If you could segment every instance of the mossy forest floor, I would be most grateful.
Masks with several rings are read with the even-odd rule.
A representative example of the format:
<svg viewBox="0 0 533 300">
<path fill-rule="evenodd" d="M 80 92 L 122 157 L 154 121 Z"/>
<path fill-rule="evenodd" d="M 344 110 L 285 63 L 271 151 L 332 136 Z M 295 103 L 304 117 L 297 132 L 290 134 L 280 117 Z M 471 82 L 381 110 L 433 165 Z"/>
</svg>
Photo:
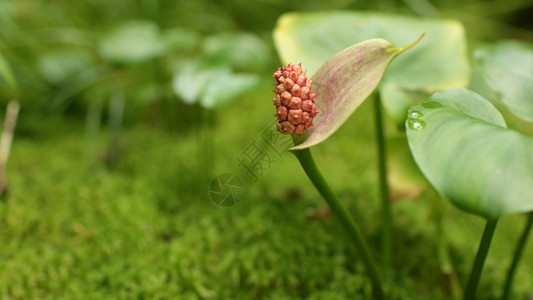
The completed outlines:
<svg viewBox="0 0 533 300">
<path fill-rule="evenodd" d="M 293 155 L 288 153 L 273 163 L 255 185 L 247 185 L 243 200 L 233 208 L 220 208 L 212 204 L 208 197 L 209 176 L 200 172 L 203 167 L 199 154 L 200 140 L 194 130 L 162 129 L 148 123 L 125 126 L 121 134 L 123 151 L 110 169 L 100 163 L 89 165 L 90 157 L 100 162 L 107 140 L 104 129 L 93 145 L 88 145 L 83 118 L 44 117 L 39 120 L 26 120 L 22 109 L 20 126 L 15 137 L 8 167 L 9 195 L 0 205 L 0 299 L 369 299 L 370 287 L 362 266 L 334 217 L 313 213 L 326 205 L 308 181 Z M 332 138 L 313 149 L 316 161 L 342 200 L 360 223 L 376 257 L 380 258 L 379 237 L 380 220 L 371 104 L 365 103 Z M 428 192 L 415 199 L 394 204 L 394 268 L 387 287 L 395 299 L 449 299 L 439 268 L 436 231 Z M 268 92 L 253 97 L 245 97 L 217 111 L 212 131 L 207 132 L 214 147 L 212 163 L 209 168 L 214 174 L 236 170 L 235 158 L 270 123 L 274 109 L 269 102 L 270 96 Z M 445 234 L 452 261 L 462 283 L 466 282 L 485 223 L 481 218 L 464 213 L 442 201 Z M 479 299 L 498 299 L 506 270 L 525 219 L 518 215 L 503 217 L 498 226 L 479 289 Z M 533 290 L 533 242 L 529 241 L 516 277 L 514 299 L 522 299 Z"/>
</svg>

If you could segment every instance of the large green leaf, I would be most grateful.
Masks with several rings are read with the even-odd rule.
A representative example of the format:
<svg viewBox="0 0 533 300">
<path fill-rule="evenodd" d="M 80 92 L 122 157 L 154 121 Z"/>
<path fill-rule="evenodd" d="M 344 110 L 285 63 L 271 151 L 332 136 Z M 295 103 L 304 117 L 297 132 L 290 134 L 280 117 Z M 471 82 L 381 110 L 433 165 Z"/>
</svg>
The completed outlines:
<svg viewBox="0 0 533 300">
<path fill-rule="evenodd" d="M 275 44 L 283 63 L 301 63 L 308 71 L 308 75 L 313 75 L 328 58 L 351 45 L 371 38 L 384 38 L 397 45 L 405 45 L 416 39 L 422 32 L 426 32 L 426 37 L 417 47 L 399 57 L 390 67 L 382 81 L 380 89 L 383 102 L 387 111 L 398 121 L 404 122 L 406 111 L 410 105 L 409 101 L 420 100 L 411 96 L 409 92 L 418 91 L 429 93 L 452 87 L 464 87 L 468 84 L 470 69 L 467 57 L 464 29 L 459 22 L 451 20 L 425 19 L 377 13 L 361 12 L 328 12 L 326 13 L 290 13 L 281 17 L 274 32 Z M 403 101 L 399 104 L 396 97 L 401 92 Z"/>
<path fill-rule="evenodd" d="M 398 55 L 418 42 L 422 36 L 415 43 L 403 48 L 398 48 L 388 41 L 383 39 L 371 39 L 348 47 L 327 60 L 316 72 L 313 77 L 313 90 L 316 96 L 316 104 L 321 112 L 314 119 L 315 126 L 311 127 L 303 142 L 290 149 L 292 150 L 308 148 L 318 144 L 325 140 L 335 132 L 349 117 L 354 111 L 376 88 L 391 61 Z"/>
<path fill-rule="evenodd" d="M 502 41 L 497 43 L 479 47 L 475 52 L 475 56 L 476 60 L 480 66 L 484 77 L 487 83 L 497 94 L 502 103 L 515 115 L 527 121 L 533 122 L 533 45 L 515 41 Z"/>
<path fill-rule="evenodd" d="M 409 145 L 415 160 L 424 174 L 436 189 L 458 207 L 470 212 L 489 218 L 493 218 L 509 213 L 533 211 L 533 138 L 512 130 L 507 129 L 504 119 L 498 111 L 490 102 L 474 92 L 464 89 L 449 89 L 434 94 L 420 106 L 415 106 L 410 109 L 406 123 Z"/>
</svg>

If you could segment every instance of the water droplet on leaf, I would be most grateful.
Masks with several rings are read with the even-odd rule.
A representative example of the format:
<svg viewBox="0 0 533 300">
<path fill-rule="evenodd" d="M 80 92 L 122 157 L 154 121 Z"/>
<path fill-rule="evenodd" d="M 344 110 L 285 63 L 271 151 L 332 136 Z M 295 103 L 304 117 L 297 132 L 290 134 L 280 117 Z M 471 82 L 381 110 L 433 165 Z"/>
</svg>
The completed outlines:
<svg viewBox="0 0 533 300">
<path fill-rule="evenodd" d="M 419 118 L 424 115 L 419 111 L 413 110 L 411 112 L 410 110 L 408 117 L 411 118 Z"/>
<path fill-rule="evenodd" d="M 426 124 L 423 120 L 415 118 L 410 118 L 407 120 L 408 126 L 409 128 L 413 130 L 421 130 L 425 128 Z"/>
</svg>

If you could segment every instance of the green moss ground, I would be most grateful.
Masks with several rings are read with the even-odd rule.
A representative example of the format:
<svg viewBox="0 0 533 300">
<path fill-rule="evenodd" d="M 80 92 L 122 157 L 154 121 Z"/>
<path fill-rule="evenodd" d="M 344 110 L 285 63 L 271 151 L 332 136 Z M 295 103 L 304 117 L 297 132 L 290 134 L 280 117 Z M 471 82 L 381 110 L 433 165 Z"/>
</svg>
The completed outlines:
<svg viewBox="0 0 533 300">
<path fill-rule="evenodd" d="M 371 288 L 362 268 L 334 217 L 309 219 L 306 214 L 325 205 L 293 157 L 288 153 L 274 163 L 255 185 L 247 185 L 244 197 L 237 206 L 229 209 L 218 208 L 210 202 L 207 191 L 210 177 L 200 173 L 198 134 L 178 128 L 164 131 L 146 123 L 128 127 L 121 133 L 126 150 L 111 171 L 101 166 L 87 167 L 83 121 L 45 118 L 38 122 L 25 120 L 22 114 L 20 128 L 14 141 L 8 171 L 11 192 L 6 202 L 0 204 L 0 299 L 368 299 Z M 369 240 L 375 255 L 379 257 L 379 208 L 377 196 L 371 104 L 365 103 L 329 141 L 313 149 L 316 160 L 326 177 L 358 221 Z M 387 286 L 395 299 L 447 299 L 444 284 L 438 270 L 435 232 L 430 210 L 431 204 L 424 195 L 419 198 L 394 204 L 395 241 L 393 282 Z M 234 160 L 271 120 L 274 111 L 269 102 L 268 86 L 258 95 L 241 99 L 219 110 L 216 115 L 216 125 L 210 134 L 215 145 L 212 174 L 238 171 Z M 484 226 L 482 218 L 466 214 L 446 203 L 444 207 L 445 232 L 450 243 L 451 255 L 461 281 L 466 281 Z M 519 216 L 503 217 L 498 226 L 479 289 L 480 299 L 497 299 L 500 294 L 503 278 L 524 220 Z M 516 300 L 533 291 L 533 242 L 529 241 L 515 282 Z M 96 148 L 102 149 L 106 139 L 103 133 Z"/>
</svg>

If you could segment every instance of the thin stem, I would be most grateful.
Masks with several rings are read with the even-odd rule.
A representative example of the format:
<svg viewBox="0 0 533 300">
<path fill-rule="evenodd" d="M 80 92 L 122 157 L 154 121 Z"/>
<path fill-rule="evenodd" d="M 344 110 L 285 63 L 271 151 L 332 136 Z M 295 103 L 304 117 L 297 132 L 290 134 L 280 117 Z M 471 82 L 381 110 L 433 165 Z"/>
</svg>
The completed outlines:
<svg viewBox="0 0 533 300">
<path fill-rule="evenodd" d="M 443 217 L 442 212 L 441 199 L 437 193 L 433 191 L 435 222 L 435 226 L 437 238 L 437 244 L 438 258 L 442 275 L 444 279 L 449 292 L 452 296 L 456 300 L 460 299 L 462 294 L 463 294 L 461 286 L 457 278 L 453 265 L 451 261 L 450 255 L 443 226 Z"/>
<path fill-rule="evenodd" d="M 216 128 L 214 120 L 215 118 L 214 112 L 212 110 L 204 109 L 203 111 L 204 117 L 203 123 L 202 131 L 203 129 L 202 147 L 204 162 L 204 170 L 205 174 L 210 178 L 215 175 L 212 174 L 215 149 L 215 132 Z"/>
<path fill-rule="evenodd" d="M 20 106 L 18 102 L 13 100 L 8 103 L 5 115 L 3 130 L 0 139 L 0 196 L 4 196 L 8 189 L 7 174 L 7 163 L 9 156 L 10 151 L 18 116 Z"/>
<path fill-rule="evenodd" d="M 85 153 L 86 165 L 88 168 L 93 166 L 97 162 L 98 142 L 98 136 L 100 129 L 103 106 L 101 99 L 99 94 L 97 94 L 94 100 L 90 101 L 88 105 L 86 122 L 85 131 Z"/>
<path fill-rule="evenodd" d="M 487 220 L 484 232 L 478 250 L 473 267 L 471 271 L 470 277 L 468 281 L 464 296 L 464 300 L 474 300 L 476 291 L 481 275 L 485 260 L 486 259 L 498 219 L 496 218 Z"/>
<path fill-rule="evenodd" d="M 502 300 L 508 299 L 512 286 L 513 278 L 522 253 L 533 224 L 533 212 L 529 212 L 528 217 L 524 230 L 522 234 L 515 250 L 513 260 L 509 269 L 504 287 L 503 295 Z"/>
<path fill-rule="evenodd" d="M 325 180 L 317 167 L 308 148 L 305 149 L 293 151 L 307 175 L 316 188 L 326 201 L 333 212 L 337 217 L 346 231 L 349 237 L 353 243 L 362 261 L 365 266 L 373 286 L 374 297 L 377 299 L 385 299 L 380 280 L 375 263 L 372 259 L 368 246 L 360 230 L 348 212 L 339 200 L 335 193 L 334 193 Z"/>
<path fill-rule="evenodd" d="M 383 116 L 379 93 L 376 93 L 376 97 L 374 102 L 375 106 L 375 115 L 376 137 L 378 152 L 378 160 L 379 180 L 380 194 L 382 205 L 382 220 L 383 224 L 382 233 L 382 240 L 383 262 L 386 271 L 390 267 L 391 263 L 392 230 L 392 217 L 390 201 L 390 195 L 388 186 L 387 173 L 386 150 L 386 143 L 384 131 Z"/>
<path fill-rule="evenodd" d="M 121 154 L 122 150 L 120 146 L 120 137 L 123 124 L 125 105 L 124 93 L 122 84 L 117 87 L 115 93 L 111 97 L 109 103 L 108 112 L 109 110 L 108 130 L 109 134 L 108 139 L 108 152 L 106 161 L 109 167 L 114 167 L 117 161 Z"/>
</svg>

